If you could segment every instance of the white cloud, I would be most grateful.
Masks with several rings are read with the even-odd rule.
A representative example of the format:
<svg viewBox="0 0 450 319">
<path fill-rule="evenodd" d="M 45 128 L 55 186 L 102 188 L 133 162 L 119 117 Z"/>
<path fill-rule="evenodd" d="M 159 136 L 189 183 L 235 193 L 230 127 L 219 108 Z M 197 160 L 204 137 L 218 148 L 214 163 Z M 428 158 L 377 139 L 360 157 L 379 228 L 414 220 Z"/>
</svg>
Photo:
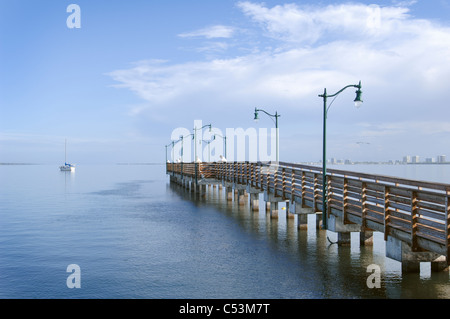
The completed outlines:
<svg viewBox="0 0 450 319">
<path fill-rule="evenodd" d="M 230 38 L 232 37 L 235 30 L 233 27 L 222 25 L 215 25 L 213 26 L 212 26 L 193 31 L 179 34 L 178 36 L 184 38 L 197 38 L 197 37 L 210 39 L 219 38 Z"/>
<path fill-rule="evenodd" d="M 241 2 L 237 5 L 248 16 L 263 27 L 266 32 L 266 36 L 297 44 L 310 45 L 322 40 L 328 36 L 333 36 L 334 40 L 346 40 L 354 42 L 360 40 L 368 41 L 367 36 L 376 37 L 392 36 L 391 31 L 400 26 L 399 22 L 407 20 L 407 7 L 380 7 L 376 5 L 350 4 L 331 5 L 324 7 L 301 7 L 295 4 L 289 4 L 279 5 L 269 8 L 259 4 L 248 2 Z"/>
<path fill-rule="evenodd" d="M 395 79 L 395 85 L 406 79 L 411 80 L 411 75 L 415 75 L 415 85 L 432 87 L 446 82 L 437 80 L 449 75 L 450 57 L 450 29 L 432 25 L 430 22 L 408 18 L 406 8 L 390 7 L 382 8 L 358 4 L 331 6 L 324 8 L 311 8 L 304 10 L 292 4 L 267 8 L 259 4 L 244 2 L 239 4 L 245 14 L 266 25 L 271 34 L 285 33 L 288 40 L 294 39 L 317 42 L 316 45 L 303 47 L 296 45 L 283 50 L 262 50 L 261 53 L 233 58 L 177 64 L 170 64 L 166 61 L 147 61 L 141 62 L 131 69 L 111 72 L 111 76 L 124 87 L 129 88 L 143 98 L 150 101 L 167 101 L 172 97 L 189 92 L 215 88 L 220 89 L 219 84 L 243 89 L 255 93 L 265 92 L 274 96 L 282 95 L 301 97 L 324 85 L 336 83 L 336 79 L 349 80 L 359 80 L 359 75 L 364 75 L 364 80 L 381 85 Z M 376 35 L 366 37 L 367 25 L 371 10 L 381 9 L 380 31 Z M 204 35 L 209 37 L 228 36 L 230 27 L 217 26 L 185 34 L 185 36 Z M 339 30 L 344 36 L 337 35 L 325 37 L 326 30 Z M 220 49 L 226 49 L 227 43 L 215 44 Z"/>
<path fill-rule="evenodd" d="M 135 110 L 135 114 L 141 114 L 149 110 L 168 108 L 180 116 L 189 114 L 194 117 L 196 113 L 214 118 L 218 110 L 226 107 L 230 115 L 219 120 L 235 122 L 235 111 L 241 111 L 244 106 L 250 109 L 256 105 L 265 105 L 283 109 L 286 123 L 293 116 L 308 124 L 320 114 L 320 101 L 318 97 L 325 86 L 331 94 L 346 85 L 362 80 L 365 105 L 361 112 L 333 111 L 333 121 L 348 129 L 350 125 L 360 136 L 367 134 L 382 144 L 396 134 L 422 133 L 421 142 L 425 144 L 427 135 L 448 133 L 448 122 L 436 122 L 436 118 L 449 116 L 446 88 L 450 79 L 450 29 L 426 20 L 416 19 L 408 14 L 408 8 L 400 6 L 384 7 L 352 3 L 322 7 L 303 7 L 293 4 L 279 5 L 272 7 L 250 2 L 240 2 L 237 7 L 261 28 L 259 38 L 254 41 L 261 46 L 251 54 L 219 59 L 180 63 L 171 63 L 167 61 L 143 61 L 129 69 L 119 70 L 110 73 L 111 77 L 122 87 L 131 90 L 147 102 L 147 107 Z M 217 26 L 182 34 L 183 37 L 228 38 L 233 34 L 233 27 Z M 365 122 L 368 118 L 379 126 L 375 129 L 356 127 L 356 123 Z M 190 108 L 188 113 L 185 109 L 188 104 Z M 300 125 L 299 130 L 309 125 Z M 322 134 L 319 127 L 316 134 Z M 267 36 L 272 42 L 266 42 Z"/>
</svg>

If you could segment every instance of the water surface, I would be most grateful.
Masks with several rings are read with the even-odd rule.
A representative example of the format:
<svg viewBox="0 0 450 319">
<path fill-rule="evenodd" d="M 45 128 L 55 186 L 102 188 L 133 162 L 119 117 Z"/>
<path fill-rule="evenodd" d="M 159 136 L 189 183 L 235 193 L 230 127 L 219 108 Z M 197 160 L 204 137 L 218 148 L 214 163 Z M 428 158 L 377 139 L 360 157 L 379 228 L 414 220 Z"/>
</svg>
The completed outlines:
<svg viewBox="0 0 450 319">
<path fill-rule="evenodd" d="M 352 234 L 352 247 L 340 247 L 329 243 L 337 239 L 335 233 L 315 230 L 315 220 L 310 216 L 308 231 L 297 231 L 295 219 L 286 220 L 282 210 L 278 220 L 271 220 L 262 208 L 256 213 L 249 211 L 248 205 L 242 206 L 226 201 L 223 191 L 211 188 L 205 198 L 199 198 L 177 186 L 170 185 L 162 165 L 80 165 L 74 173 L 59 171 L 57 166 L 43 165 L 7 166 L 0 166 L 0 298 L 256 298 L 284 299 L 299 298 L 450 298 L 449 273 L 430 273 L 429 263 L 421 263 L 421 274 L 402 276 L 400 263 L 385 257 L 383 235 L 376 232 L 374 246 L 360 247 L 358 234 Z M 415 169 L 398 166 L 397 176 L 423 179 L 429 177 L 434 181 L 450 180 L 449 166 L 429 165 L 417 165 Z M 70 274 L 65 271 L 69 264 L 78 264 L 81 270 L 81 289 L 69 289 L 65 282 Z M 372 264 L 381 266 L 381 288 L 368 288 L 366 282 L 368 276 L 367 267 Z M 393 167 L 385 168 L 384 175 L 396 175 Z M 364 170 L 364 167 L 342 166 L 338 169 Z M 371 169 L 383 169 L 372 164 Z"/>
</svg>

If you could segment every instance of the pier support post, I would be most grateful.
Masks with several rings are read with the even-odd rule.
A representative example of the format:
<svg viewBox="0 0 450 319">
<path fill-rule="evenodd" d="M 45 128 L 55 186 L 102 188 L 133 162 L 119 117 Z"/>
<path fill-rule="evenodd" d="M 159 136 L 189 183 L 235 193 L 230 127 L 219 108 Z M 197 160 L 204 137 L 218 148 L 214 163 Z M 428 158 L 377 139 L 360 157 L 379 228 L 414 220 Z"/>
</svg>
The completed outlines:
<svg viewBox="0 0 450 319">
<path fill-rule="evenodd" d="M 190 181 L 187 179 L 186 178 L 184 185 L 185 189 L 189 191 L 190 189 Z"/>
<path fill-rule="evenodd" d="M 338 233 L 338 242 L 337 240 L 338 245 L 346 246 L 350 245 L 351 241 L 351 232 L 360 232 L 361 228 L 361 226 L 357 224 L 344 224 L 341 218 L 339 218 L 332 214 L 329 214 L 327 220 L 328 230 Z"/>
<path fill-rule="evenodd" d="M 237 197 L 238 201 L 238 205 L 244 205 L 246 201 L 244 200 L 246 200 L 245 191 L 242 189 L 238 189 Z"/>
<path fill-rule="evenodd" d="M 314 215 L 316 215 L 316 228 L 317 230 L 321 230 L 322 228 L 322 212 L 318 212 Z"/>
<path fill-rule="evenodd" d="M 235 191 L 235 197 L 238 204 L 239 205 L 245 205 L 248 197 L 246 194 L 247 185 L 237 184 L 239 183 L 235 183 L 232 185 Z"/>
<path fill-rule="evenodd" d="M 206 194 L 207 189 L 206 186 L 208 185 L 203 184 L 198 185 L 199 187 L 199 195 L 201 196 L 205 196 Z"/>
<path fill-rule="evenodd" d="M 449 268 L 450 269 L 445 256 L 441 256 L 431 262 L 431 271 L 434 272 L 443 272 L 441 271 L 449 272 Z"/>
<path fill-rule="evenodd" d="M 295 216 L 292 212 L 291 214 L 290 206 L 290 202 L 288 202 L 290 201 L 286 202 L 286 209 L 285 207 L 286 213 L 286 219 L 294 219 L 295 217 Z"/>
<path fill-rule="evenodd" d="M 351 244 L 351 232 L 338 232 L 337 240 L 337 244 L 340 246 L 350 246 Z"/>
<path fill-rule="evenodd" d="M 273 219 L 277 219 L 278 217 L 278 202 L 270 202 L 270 218 Z"/>
<path fill-rule="evenodd" d="M 258 189 L 248 184 L 245 189 L 246 191 L 247 196 L 249 196 L 250 206 L 250 210 L 254 212 L 259 212 L 259 195 L 261 191 Z"/>
<path fill-rule="evenodd" d="M 195 194 L 201 196 L 205 196 L 206 194 L 206 184 L 198 184 L 194 182 L 196 181 L 191 181 L 191 188 Z"/>
<path fill-rule="evenodd" d="M 200 191 L 200 185 L 199 185 L 193 181 L 192 184 L 194 187 L 194 193 L 198 194 Z"/>
<path fill-rule="evenodd" d="M 255 211 L 259 211 L 259 194 L 257 193 L 250 193 L 250 206 L 251 210 L 255 212 Z"/>
<path fill-rule="evenodd" d="M 402 263 L 402 272 L 409 273 L 420 273 L 420 262 L 431 262 L 431 267 L 432 271 L 446 271 L 449 269 L 443 263 L 447 263 L 444 256 L 431 252 L 427 251 L 417 252 L 412 251 L 411 246 L 407 243 L 399 239 L 395 238 L 389 235 L 386 242 L 386 255 L 387 257 L 398 261 Z"/>
<path fill-rule="evenodd" d="M 198 186 L 195 182 L 194 180 L 191 180 L 190 184 L 191 192 L 195 193 L 194 194 L 198 193 Z"/>
<path fill-rule="evenodd" d="M 272 218 L 278 218 L 278 203 L 281 202 L 285 202 L 288 200 L 284 200 L 280 197 L 275 196 L 265 191 L 264 194 L 264 199 L 266 202 L 266 211 L 270 212 L 271 219 Z"/>
<path fill-rule="evenodd" d="M 297 216 L 297 228 L 300 230 L 307 230 L 308 214 L 315 214 L 314 210 L 311 208 L 302 207 L 301 203 L 298 203 L 294 201 L 293 201 L 289 203 L 289 210 L 290 214 L 296 214 Z"/>
<path fill-rule="evenodd" d="M 233 191 L 232 187 L 228 187 L 228 186 L 226 187 L 227 201 L 232 201 L 233 199 Z"/>
<path fill-rule="evenodd" d="M 403 273 L 420 273 L 420 262 L 416 261 L 406 260 L 401 262 L 402 272 Z"/>
<path fill-rule="evenodd" d="M 372 246 L 373 244 L 373 231 L 366 230 L 360 232 L 360 245 L 363 246 Z"/>
<path fill-rule="evenodd" d="M 297 228 L 300 230 L 307 230 L 308 226 L 307 227 L 308 221 L 308 215 L 306 214 L 301 214 L 297 215 Z"/>
</svg>

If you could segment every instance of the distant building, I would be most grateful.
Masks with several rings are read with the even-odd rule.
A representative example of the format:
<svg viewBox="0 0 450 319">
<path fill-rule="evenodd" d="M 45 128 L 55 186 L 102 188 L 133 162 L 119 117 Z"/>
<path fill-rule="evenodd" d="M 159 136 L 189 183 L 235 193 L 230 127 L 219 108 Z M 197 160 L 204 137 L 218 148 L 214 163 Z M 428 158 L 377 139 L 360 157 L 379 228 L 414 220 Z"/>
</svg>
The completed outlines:
<svg viewBox="0 0 450 319">
<path fill-rule="evenodd" d="M 444 155 L 441 155 L 437 156 L 437 161 L 438 163 L 442 163 L 446 162 L 446 156 Z"/>
<path fill-rule="evenodd" d="M 419 163 L 420 161 L 419 156 L 415 155 L 417 156 L 413 156 L 412 159 L 412 163 Z"/>
<path fill-rule="evenodd" d="M 433 158 L 426 158 L 425 161 L 427 163 L 434 163 L 437 161 Z"/>
<path fill-rule="evenodd" d="M 407 155 L 408 156 L 404 156 L 403 159 L 403 163 L 411 163 L 411 156 Z"/>
</svg>

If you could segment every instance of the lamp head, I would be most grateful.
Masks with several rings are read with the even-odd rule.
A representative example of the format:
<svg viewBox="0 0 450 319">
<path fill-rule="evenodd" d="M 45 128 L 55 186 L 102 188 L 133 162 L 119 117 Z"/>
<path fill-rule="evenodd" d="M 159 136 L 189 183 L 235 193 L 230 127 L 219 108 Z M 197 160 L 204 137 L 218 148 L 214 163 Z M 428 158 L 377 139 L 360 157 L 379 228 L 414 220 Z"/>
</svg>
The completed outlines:
<svg viewBox="0 0 450 319">
<path fill-rule="evenodd" d="M 258 112 L 257 108 L 255 108 L 254 119 L 255 122 L 258 122 L 259 121 Z"/>
<path fill-rule="evenodd" d="M 361 82 L 359 82 L 358 89 L 356 92 L 356 97 L 354 101 L 356 107 L 358 108 L 362 105 L 363 101 L 361 98 L 362 93 L 361 88 Z"/>
</svg>

